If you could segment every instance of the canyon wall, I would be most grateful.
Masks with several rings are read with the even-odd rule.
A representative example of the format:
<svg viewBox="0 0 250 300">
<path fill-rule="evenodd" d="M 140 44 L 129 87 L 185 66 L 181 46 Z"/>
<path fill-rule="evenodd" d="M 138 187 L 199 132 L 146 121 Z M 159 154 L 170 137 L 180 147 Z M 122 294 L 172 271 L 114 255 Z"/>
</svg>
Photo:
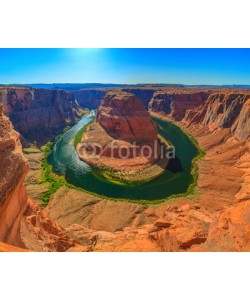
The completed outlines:
<svg viewBox="0 0 250 300">
<path fill-rule="evenodd" d="M 105 93 L 113 90 L 113 92 L 118 91 L 122 91 L 130 93 L 135 95 L 143 104 L 146 109 L 148 108 L 148 105 L 156 89 L 148 88 L 132 88 L 116 89 L 112 89 L 109 88 L 105 89 L 84 89 L 70 92 L 74 95 L 78 102 L 81 107 L 85 107 L 91 109 L 97 109 L 105 95 Z"/>
<path fill-rule="evenodd" d="M 19 134 L 13 130 L 13 126 L 7 117 L 3 113 L 3 107 L 0 103 L 0 241 L 12 244 L 16 237 L 20 220 L 27 206 L 27 198 L 26 189 L 23 184 L 29 168 L 27 163 L 23 156 L 21 144 L 19 138 Z"/>
<path fill-rule="evenodd" d="M 135 95 L 137 99 L 141 101 L 146 109 L 150 108 L 153 112 L 164 112 L 167 114 L 172 114 L 174 118 L 182 119 L 184 116 L 187 109 L 192 109 L 197 107 L 209 96 L 209 91 L 206 90 L 202 91 L 195 89 L 170 88 L 154 87 L 127 87 L 129 88 L 117 89 L 84 89 L 70 92 L 76 97 L 78 102 L 81 107 L 86 107 L 90 109 L 97 109 L 105 95 L 105 93 L 112 92 L 126 92 Z"/>
<path fill-rule="evenodd" d="M 148 105 L 153 96 L 154 93 L 156 89 L 137 88 L 136 88 L 127 88 L 122 90 L 125 92 L 127 92 L 135 95 L 143 104 L 146 109 L 148 109 Z"/>
<path fill-rule="evenodd" d="M 20 142 L 19 135 L 14 129 L 8 117 L 3 112 L 3 105 L 0 103 L 0 243 L 0 251 L 22 251 L 8 246 L 13 245 L 26 249 L 37 251 L 65 251 L 74 246 L 80 244 L 68 237 L 65 230 L 58 225 L 31 200 L 28 198 L 24 184 L 25 178 L 29 169 L 28 164 L 22 153 L 22 147 Z"/>
<path fill-rule="evenodd" d="M 203 100 L 200 106 L 186 111 L 185 116 L 181 121 L 172 114 L 171 107 L 167 114 L 162 114 L 161 108 L 157 116 L 168 119 L 172 118 L 198 140 L 199 144 L 206 152 L 205 157 L 199 162 L 198 195 L 187 205 L 180 207 L 186 199 L 177 199 L 155 223 L 150 235 L 162 251 L 250 251 L 250 221 L 249 217 L 250 197 L 250 129 L 250 92 L 246 90 L 221 89 L 210 91 L 207 99 Z"/>
<path fill-rule="evenodd" d="M 37 89 L 21 87 L 14 88 L 0 88 L 0 101 L 3 105 L 4 113 L 9 116 L 10 119 L 15 128 L 21 135 L 22 140 L 35 141 L 39 144 L 46 143 L 51 138 L 60 133 L 66 126 L 74 124 L 77 118 L 81 116 L 82 112 L 74 96 L 70 93 L 60 90 L 55 90 Z"/>
<path fill-rule="evenodd" d="M 225 91 L 223 92 L 218 92 L 212 93 L 204 103 L 198 108 L 194 110 L 190 110 L 186 112 L 186 115 L 183 121 L 187 124 L 192 125 L 197 124 L 207 127 L 211 130 L 214 130 L 220 128 L 229 128 L 232 134 L 239 140 L 247 140 L 250 135 L 250 91 L 242 91 L 238 92 L 230 91 Z"/>
<path fill-rule="evenodd" d="M 97 109 L 101 102 L 105 94 L 106 90 L 102 89 L 81 89 L 83 90 L 72 91 L 71 94 L 73 94 L 81 107 L 85 107 L 91 109 Z"/>
<path fill-rule="evenodd" d="M 152 98 L 149 103 L 148 107 L 150 111 L 158 113 L 163 113 L 167 115 L 171 118 L 179 121 L 183 119 L 187 110 L 191 110 L 198 107 L 207 99 L 209 95 L 209 91 L 195 91 L 187 89 L 183 90 L 170 89 L 166 90 L 155 91 Z"/>
</svg>

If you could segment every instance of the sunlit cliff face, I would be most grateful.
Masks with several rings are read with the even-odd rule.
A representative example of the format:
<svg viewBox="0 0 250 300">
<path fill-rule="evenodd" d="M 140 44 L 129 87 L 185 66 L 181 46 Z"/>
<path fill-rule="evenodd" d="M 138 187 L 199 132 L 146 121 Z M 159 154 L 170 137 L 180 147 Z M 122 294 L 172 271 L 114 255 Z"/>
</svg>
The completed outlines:
<svg viewBox="0 0 250 300">
<path fill-rule="evenodd" d="M 0 241 L 11 243 L 15 240 L 20 220 L 24 211 L 25 211 L 27 204 L 27 198 L 26 189 L 23 184 L 28 171 L 28 165 L 22 154 L 22 149 L 18 133 L 14 130 L 12 125 L 8 118 L 3 113 L 3 107 L 0 103 L 0 157 L 1 155 L 0 164 L 0 237 Z"/>
</svg>

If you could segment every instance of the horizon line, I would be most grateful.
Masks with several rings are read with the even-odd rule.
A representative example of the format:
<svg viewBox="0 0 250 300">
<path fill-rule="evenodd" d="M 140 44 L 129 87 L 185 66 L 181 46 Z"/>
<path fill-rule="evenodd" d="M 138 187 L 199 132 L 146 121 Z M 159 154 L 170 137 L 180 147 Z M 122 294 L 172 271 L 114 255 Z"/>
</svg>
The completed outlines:
<svg viewBox="0 0 250 300">
<path fill-rule="evenodd" d="M 113 83 L 93 82 L 55 82 L 51 83 L 43 82 L 36 82 L 38 83 L 32 82 L 34 83 L 0 83 L 0 86 L 13 85 L 58 85 L 64 84 L 87 85 L 92 85 L 90 84 L 101 85 L 167 85 L 186 86 L 249 86 L 250 88 L 250 83 L 248 84 L 238 83 L 234 83 L 214 84 L 195 84 L 175 83 Z"/>
</svg>

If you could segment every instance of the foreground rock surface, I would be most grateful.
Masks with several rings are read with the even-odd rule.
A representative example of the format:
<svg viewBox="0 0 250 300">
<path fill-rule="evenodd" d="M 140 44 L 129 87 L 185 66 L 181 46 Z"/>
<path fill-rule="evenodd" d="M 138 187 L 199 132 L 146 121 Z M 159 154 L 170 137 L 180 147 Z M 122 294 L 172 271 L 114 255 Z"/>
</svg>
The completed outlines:
<svg viewBox="0 0 250 300">
<path fill-rule="evenodd" d="M 209 229 L 208 236 L 205 243 L 200 246 L 195 246 L 191 248 L 191 251 L 250 251 L 250 202 L 249 200 L 234 205 L 228 208 L 220 214 L 218 218 L 212 223 Z"/>
<path fill-rule="evenodd" d="M 27 208 L 22 217 L 20 224 L 20 244 L 24 246 L 24 248 L 29 249 L 33 251 L 44 251 L 42 252 L 52 251 L 63 252 L 80 244 L 77 241 L 69 238 L 65 230 L 61 227 L 53 220 L 42 210 L 32 200 L 28 199 L 27 204 Z"/>
</svg>

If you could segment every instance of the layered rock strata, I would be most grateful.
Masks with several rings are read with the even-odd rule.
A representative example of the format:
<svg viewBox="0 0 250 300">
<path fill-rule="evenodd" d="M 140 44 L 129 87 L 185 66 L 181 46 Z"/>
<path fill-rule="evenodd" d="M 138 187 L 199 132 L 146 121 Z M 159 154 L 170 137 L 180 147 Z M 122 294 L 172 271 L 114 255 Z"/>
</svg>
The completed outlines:
<svg viewBox="0 0 250 300">
<path fill-rule="evenodd" d="M 195 110 L 187 111 L 184 122 L 191 125 L 198 124 L 205 126 L 210 130 L 215 130 L 219 128 L 230 128 L 230 132 L 239 140 L 248 140 L 250 133 L 250 91 L 231 92 L 233 91 L 225 91 L 218 93 L 212 93 L 204 103 L 200 107 Z"/>
<path fill-rule="evenodd" d="M 157 89 L 147 88 L 126 88 L 128 89 L 123 89 L 124 92 L 127 92 L 135 95 L 143 104 L 146 109 L 148 109 L 148 105 L 153 96 L 153 95 L 156 90 Z"/>
<path fill-rule="evenodd" d="M 156 91 L 153 96 L 149 103 L 149 109 L 153 112 L 159 113 L 159 112 L 163 113 L 167 115 L 172 119 L 180 121 L 184 118 L 186 111 L 194 109 L 198 107 L 207 99 L 209 95 L 209 91 L 196 91 L 185 89 L 187 90 L 173 90 L 169 89 L 171 90 L 166 90 Z"/>
<path fill-rule="evenodd" d="M 85 107 L 91 109 L 97 109 L 101 102 L 106 92 L 106 90 L 102 89 L 81 89 L 83 90 L 72 91 L 71 93 L 74 95 L 78 102 L 81 107 Z"/>
<path fill-rule="evenodd" d="M 14 129 L 8 117 L 3 114 L 3 107 L 0 103 L 0 243 L 0 251 L 16 251 L 18 250 L 7 245 L 14 245 L 26 249 L 37 251 L 65 251 L 79 244 L 77 241 L 70 239 L 67 235 L 65 230 L 61 227 L 39 208 L 32 200 L 28 199 L 24 182 L 26 176 L 29 169 L 27 162 L 22 153 L 22 147 L 20 142 L 19 135 Z"/>
<path fill-rule="evenodd" d="M 12 244 L 15 240 L 17 233 L 20 220 L 27 206 L 27 197 L 26 190 L 23 184 L 29 168 L 27 163 L 22 154 L 22 149 L 18 133 L 13 130 L 13 127 L 10 121 L 3 113 L 3 107 L 0 103 L 0 241 Z"/>
<path fill-rule="evenodd" d="M 0 88 L 0 101 L 3 105 L 4 113 L 9 116 L 10 119 L 15 128 L 22 136 L 23 140 L 34 141 L 40 144 L 44 144 L 51 138 L 60 133 L 62 129 L 70 125 L 74 124 L 77 118 L 81 116 L 82 112 L 78 103 L 72 94 L 61 90 L 55 90 L 37 89 L 21 87 L 14 88 Z"/>
</svg>

